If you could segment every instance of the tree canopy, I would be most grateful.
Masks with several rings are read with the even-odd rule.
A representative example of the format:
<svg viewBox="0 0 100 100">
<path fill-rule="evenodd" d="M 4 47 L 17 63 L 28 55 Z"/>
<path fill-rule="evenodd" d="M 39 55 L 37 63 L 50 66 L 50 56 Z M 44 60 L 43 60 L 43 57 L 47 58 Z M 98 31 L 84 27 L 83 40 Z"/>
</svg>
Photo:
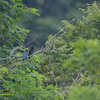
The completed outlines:
<svg viewBox="0 0 100 100">
<path fill-rule="evenodd" d="M 100 83 L 100 56 L 99 58 L 100 50 L 99 42 L 100 38 L 99 30 L 100 24 L 100 17 L 99 19 L 100 13 L 100 3 L 95 2 L 92 4 L 88 4 L 86 9 L 80 9 L 83 14 L 80 19 L 77 18 L 73 19 L 69 22 L 66 20 L 62 20 L 63 26 L 57 33 L 48 36 L 47 41 L 45 41 L 45 46 L 42 46 L 42 48 L 36 51 L 25 59 L 25 61 L 22 61 L 22 52 L 26 50 L 26 45 L 24 41 L 30 31 L 30 30 L 25 29 L 20 27 L 18 23 L 22 21 L 23 18 L 29 14 L 29 12 L 33 14 L 38 15 L 37 9 L 28 7 L 22 3 L 22 0 L 10 0 L 10 2 L 9 2 L 5 0 L 1 0 L 0 3 L 0 18 L 1 16 L 0 23 L 0 98 L 1 100 L 5 99 L 14 100 L 66 100 L 95 100 L 93 99 L 98 100 L 100 99 L 100 89 L 99 91 Z M 17 46 L 14 45 L 17 44 Z M 28 58 L 31 57 L 30 59 Z"/>
</svg>

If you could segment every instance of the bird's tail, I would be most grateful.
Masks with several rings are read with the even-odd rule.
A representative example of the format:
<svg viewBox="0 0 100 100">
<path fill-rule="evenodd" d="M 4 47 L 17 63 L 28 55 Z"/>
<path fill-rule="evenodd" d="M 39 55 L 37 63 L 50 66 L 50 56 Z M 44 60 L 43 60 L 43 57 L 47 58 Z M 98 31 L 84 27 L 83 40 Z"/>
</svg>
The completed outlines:
<svg viewBox="0 0 100 100">
<path fill-rule="evenodd" d="M 28 55 L 30 56 L 30 54 Z M 30 57 L 28 58 L 30 59 Z"/>
</svg>

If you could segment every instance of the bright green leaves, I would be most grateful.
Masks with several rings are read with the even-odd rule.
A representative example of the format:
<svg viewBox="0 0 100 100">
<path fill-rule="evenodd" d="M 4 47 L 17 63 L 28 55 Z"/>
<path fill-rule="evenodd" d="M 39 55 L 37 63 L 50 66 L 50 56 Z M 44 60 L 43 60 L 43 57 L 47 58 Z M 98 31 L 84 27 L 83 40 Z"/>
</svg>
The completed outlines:
<svg viewBox="0 0 100 100">
<path fill-rule="evenodd" d="M 99 75 L 100 77 L 100 59 L 99 54 L 100 56 L 100 50 L 99 41 L 96 39 L 92 40 L 80 39 L 80 40 L 74 43 L 73 42 L 72 48 L 74 48 L 73 53 L 73 57 L 67 60 L 65 60 L 65 64 L 64 62 L 63 66 L 69 69 L 71 69 L 72 73 L 75 70 L 74 74 L 76 71 L 77 73 L 81 70 L 78 69 L 80 69 L 82 70 L 81 79 L 80 77 L 80 82 L 77 84 L 85 85 L 92 84 L 92 81 L 96 82 L 98 84 L 99 81 L 100 83 Z M 87 74 L 88 75 L 84 74 L 87 72 L 86 71 L 88 71 Z M 94 76 L 91 76 L 92 75 Z"/>
<path fill-rule="evenodd" d="M 2 88 L 9 89 L 9 94 L 14 94 L 14 96 L 8 96 L 8 98 L 13 100 L 21 99 L 21 100 L 25 100 L 26 99 L 33 100 L 50 100 L 51 99 L 52 100 L 62 99 L 63 100 L 64 99 L 64 97 L 62 93 L 60 93 L 59 88 L 57 88 L 57 86 L 53 86 L 53 85 L 48 85 L 48 83 L 47 83 L 47 77 L 44 76 L 43 74 L 39 74 L 39 72 L 42 72 L 40 70 L 42 70 L 42 67 L 40 66 L 40 57 L 37 56 L 37 55 L 33 55 L 32 57 L 25 59 L 25 61 L 21 61 L 22 58 L 22 54 L 21 51 L 26 50 L 24 49 L 24 41 L 27 36 L 27 33 L 29 33 L 31 31 L 26 29 L 23 29 L 17 26 L 16 26 L 16 23 L 18 23 L 19 21 L 21 21 L 24 16 L 27 16 L 27 13 L 30 13 L 30 12 L 37 15 L 40 15 L 37 13 L 38 10 L 34 8 L 28 8 L 26 5 L 23 4 L 22 2 L 22 0 L 11 0 L 12 3 L 10 4 L 9 3 L 3 0 L 0 1 L 0 17 L 2 18 L 0 19 L 0 41 L 2 43 L 2 47 L 0 49 L 1 52 L 0 52 L 0 57 L 1 57 L 0 65 L 2 67 L 2 65 L 7 66 L 7 68 L 2 68 L 0 69 L 0 85 L 2 85 Z M 62 46 L 62 44 L 64 43 L 63 39 L 61 39 L 59 36 L 58 40 L 57 39 L 54 40 L 56 41 L 56 47 Z M 59 55 L 59 58 L 56 58 L 56 61 L 58 61 L 63 62 L 63 54 L 61 54 Z M 19 44 L 21 46 L 13 47 L 13 44 L 17 43 L 16 44 Z M 5 97 L 4 96 L 0 97 L 0 99 L 4 99 Z M 55 54 L 55 51 L 51 52 L 51 54 Z M 61 78 L 57 77 L 58 81 Z M 59 49 L 60 51 L 62 51 L 62 48 Z M 62 40 L 62 42 L 59 42 L 59 40 Z M 52 57 L 51 57 L 51 60 L 53 61 Z M 59 44 L 57 44 L 57 42 L 59 42 Z M 54 65 L 57 65 L 56 63 Z M 56 96 L 53 96 L 53 95 L 56 95 Z M 12 49 L 10 47 L 12 47 Z M 62 57 L 61 59 L 60 57 Z"/>
<path fill-rule="evenodd" d="M 0 69 L 0 75 L 8 74 L 9 72 L 7 68 L 5 67 L 1 68 Z"/>
<path fill-rule="evenodd" d="M 81 86 L 93 85 L 99 87 L 100 87 L 100 56 L 99 58 L 100 52 L 100 48 L 99 43 L 100 37 L 99 33 L 100 33 L 99 23 L 100 19 L 100 9 L 99 5 L 95 2 L 94 3 L 88 6 L 87 9 L 88 10 L 82 9 L 82 10 L 86 15 L 83 16 L 81 21 L 80 18 L 75 25 L 71 25 L 64 30 L 63 37 L 65 36 L 66 41 L 70 40 L 69 45 L 69 49 L 72 48 L 73 55 L 68 59 L 66 59 L 62 66 L 68 71 L 67 77 L 71 80 L 75 82 L 75 77 L 77 77 L 77 73 L 80 73 L 80 77 L 79 78 L 76 82 L 76 83 L 80 88 L 81 89 Z M 85 90 L 83 94 L 82 90 L 84 89 L 77 91 L 80 89 L 76 88 L 75 87 L 75 91 L 73 90 L 72 89 L 70 93 L 69 91 L 69 95 L 68 100 L 70 100 L 75 99 L 72 97 L 75 97 L 76 100 L 86 100 L 90 99 L 90 97 L 84 96 Z M 96 96 L 95 91 L 93 91 L 87 87 L 88 89 L 87 94 L 91 92 L 89 91 L 92 91 L 93 97 L 94 95 L 93 100 L 95 99 L 94 97 Z M 65 26 L 68 22 L 67 21 L 63 21 Z M 79 92 L 81 95 L 82 96 L 77 95 Z M 99 94 L 97 93 L 98 94 L 97 99 L 99 96 Z M 98 89 L 97 91 L 99 91 Z M 78 91 L 78 93 L 76 92 Z M 99 99 L 96 100 L 99 100 L 100 98 Z M 68 79 L 67 80 L 68 82 Z"/>
<path fill-rule="evenodd" d="M 9 0 L 13 3 L 15 3 L 15 0 Z"/>
<path fill-rule="evenodd" d="M 28 8 L 24 3 L 23 5 L 22 0 L 10 0 L 13 4 L 13 8 L 20 13 L 19 14 L 23 13 L 25 16 L 25 14 L 31 12 L 29 13 L 35 14 L 39 16 L 39 14 L 37 12 L 38 10 L 34 8 Z M 18 11 L 18 8 L 19 9 L 21 12 Z"/>
<path fill-rule="evenodd" d="M 29 30 L 25 29 L 22 29 L 15 25 L 17 23 L 19 22 L 17 21 L 21 21 L 23 17 L 27 15 L 27 13 L 30 13 L 28 12 L 35 14 L 39 15 L 38 14 L 37 12 L 38 10 L 34 8 L 29 8 L 22 3 L 22 0 L 11 0 L 12 4 L 10 4 L 6 1 L 2 0 L 0 2 L 0 31 L 1 29 L 0 34 L 1 38 L 0 36 L 0 42 L 2 41 L 4 44 L 12 46 L 10 45 L 13 45 L 13 43 L 19 43 L 17 42 L 23 43 L 23 42 L 25 38 L 27 33 L 29 33 Z"/>
<path fill-rule="evenodd" d="M 18 62 L 17 63 L 17 67 L 18 65 L 19 69 L 24 69 L 22 70 L 27 71 L 27 66 L 31 71 L 34 70 L 39 70 L 41 68 L 39 64 L 40 62 L 40 58 L 36 55 L 32 55 L 34 56 L 30 57 L 30 59 L 28 58 L 23 62 L 24 61 Z M 19 52 L 17 55 L 18 58 L 18 56 L 22 56 L 21 52 L 20 54 Z M 15 64 L 16 66 L 16 63 Z"/>
<path fill-rule="evenodd" d="M 100 39 L 99 33 L 100 29 L 100 16 L 99 18 L 100 14 L 100 10 L 99 3 L 97 6 L 97 2 L 92 3 L 94 4 L 88 5 L 88 6 L 86 10 L 85 9 L 81 9 L 83 12 L 84 13 L 87 15 L 83 16 L 83 21 L 84 22 L 80 23 L 79 27 L 80 25 L 81 30 L 83 30 L 83 32 L 82 32 L 84 37 L 88 39 L 89 38 L 96 38 Z"/>
<path fill-rule="evenodd" d="M 96 88 L 87 86 L 85 87 L 75 87 L 70 90 L 68 96 L 68 100 L 100 100 L 100 91 Z"/>
<path fill-rule="evenodd" d="M 70 67 L 73 63 L 73 65 L 79 66 L 83 65 L 93 72 L 95 72 L 99 70 L 100 70 L 99 65 L 100 61 L 100 57 L 99 56 L 100 52 L 99 41 L 97 40 L 86 40 L 80 39 L 80 40 L 76 42 L 73 44 L 73 48 L 75 48 L 73 52 L 74 57 L 71 59 L 67 61 L 71 64 Z M 67 62 L 66 63 L 67 65 Z"/>
<path fill-rule="evenodd" d="M 88 6 L 87 9 L 88 10 L 82 9 L 81 9 L 83 13 L 85 13 L 83 17 L 82 16 L 82 20 L 78 19 L 76 23 L 76 25 L 71 25 L 71 24 L 67 27 L 66 28 L 63 34 L 63 36 L 67 37 L 66 38 L 66 41 L 75 41 L 79 39 L 80 37 L 84 37 L 86 39 L 92 39 L 96 38 L 100 39 L 100 34 L 99 36 L 100 28 L 100 24 L 99 26 L 100 22 L 100 15 L 99 11 L 100 13 L 100 8 L 95 1 L 94 3 Z M 68 22 L 64 20 L 62 21 L 64 25 L 68 24 Z"/>
<path fill-rule="evenodd" d="M 11 93 L 15 94 L 14 95 L 13 99 L 19 99 L 17 98 L 23 99 L 23 98 L 27 99 L 32 98 L 30 99 L 34 98 L 34 100 L 39 100 L 37 99 L 45 100 L 43 99 L 50 100 L 53 98 L 55 98 L 52 100 L 57 100 L 57 98 L 61 99 L 62 98 L 63 100 L 63 96 L 59 91 L 59 90 L 55 85 L 55 87 L 51 85 L 49 85 L 45 87 L 42 83 L 45 82 L 45 78 L 46 80 L 45 76 L 42 76 L 44 75 L 38 73 L 38 72 L 33 70 L 32 72 L 26 73 L 26 72 L 22 70 L 18 70 L 17 73 L 8 76 L 9 81 L 8 82 L 3 84 L 4 87 L 8 89 L 9 89 L 9 93 L 13 94 Z M 54 94 L 58 94 L 61 96 L 54 96 L 56 97 L 51 96 Z M 49 99 L 46 99 L 47 98 Z"/>
<path fill-rule="evenodd" d="M 2 66 L 3 65 L 8 67 L 6 68 L 1 68 L 0 71 L 1 75 L 0 76 L 0 82 L 4 84 L 2 84 L 3 88 L 9 89 L 9 93 L 13 93 L 14 95 L 13 100 L 21 99 L 22 100 L 28 99 L 31 100 L 63 100 L 67 98 L 66 94 L 64 93 L 67 91 L 69 92 L 68 96 L 68 100 L 72 100 L 74 99 L 79 100 L 90 99 L 90 98 L 94 100 L 94 96 L 99 98 L 100 92 L 94 88 L 88 87 L 80 87 L 83 86 L 92 85 L 95 87 L 100 87 L 100 59 L 99 54 L 100 56 L 99 35 L 99 8 L 95 3 L 87 8 L 87 10 L 82 10 L 87 15 L 83 17 L 83 20 L 77 20 L 76 25 L 70 24 L 68 22 L 64 20 L 62 21 L 64 26 L 69 25 L 64 29 L 63 33 L 61 33 L 56 37 L 53 38 L 52 34 L 48 37 L 48 41 L 44 44 L 48 45 L 48 47 L 43 53 L 36 55 L 36 54 L 29 58 L 25 59 L 25 61 L 21 61 L 22 57 L 22 55 L 21 51 L 24 51 L 24 41 L 27 36 L 27 35 L 30 31 L 31 30 L 23 29 L 15 25 L 15 23 L 16 23 L 22 19 L 28 12 L 33 12 L 31 13 L 37 14 L 37 9 L 31 8 L 33 9 L 26 7 L 23 3 L 22 5 L 22 0 L 11 0 L 12 4 L 12 5 L 2 0 L 0 2 L 0 11 L 1 9 L 0 15 L 1 19 L 0 20 L 0 30 L 1 28 L 0 37 L 0 42 L 4 43 L 0 49 L 0 58 L 4 60 L 0 61 L 0 65 Z M 11 54 L 11 53 L 14 49 L 11 50 L 8 46 L 12 46 L 12 49 L 15 42 L 21 46 L 15 47 L 15 51 Z M 78 87 L 73 88 L 76 83 Z M 8 57 L 6 60 L 4 58 Z M 4 65 L 7 64 L 9 65 Z M 71 87 L 72 89 L 70 90 Z"/>
<path fill-rule="evenodd" d="M 29 9 L 30 13 L 31 11 L 32 13 L 38 15 L 39 16 L 41 15 L 37 13 L 38 10 L 34 8 Z"/>
<path fill-rule="evenodd" d="M 4 76 L 9 74 L 9 72 L 7 68 L 5 67 L 1 68 L 0 69 L 0 82 L 4 81 Z"/>
</svg>

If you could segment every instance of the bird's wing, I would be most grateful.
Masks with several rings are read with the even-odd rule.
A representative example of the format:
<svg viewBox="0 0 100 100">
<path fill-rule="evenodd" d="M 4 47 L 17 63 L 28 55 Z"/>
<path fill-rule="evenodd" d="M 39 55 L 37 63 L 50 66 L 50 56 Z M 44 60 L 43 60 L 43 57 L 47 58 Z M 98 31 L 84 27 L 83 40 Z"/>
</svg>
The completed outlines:
<svg viewBox="0 0 100 100">
<path fill-rule="evenodd" d="M 27 56 L 28 54 L 25 50 L 23 54 L 23 58 L 24 60 Z"/>
</svg>

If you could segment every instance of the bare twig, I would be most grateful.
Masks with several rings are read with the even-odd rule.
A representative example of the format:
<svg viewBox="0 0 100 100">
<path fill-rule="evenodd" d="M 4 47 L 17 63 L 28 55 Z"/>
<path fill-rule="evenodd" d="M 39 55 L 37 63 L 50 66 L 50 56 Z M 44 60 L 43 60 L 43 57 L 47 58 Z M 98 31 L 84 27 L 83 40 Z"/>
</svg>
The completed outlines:
<svg viewBox="0 0 100 100">
<path fill-rule="evenodd" d="M 22 44 L 18 41 L 19 46 L 23 47 L 23 42 Z"/>
<path fill-rule="evenodd" d="M 33 40 L 29 42 L 24 45 L 25 46 L 35 41 L 37 37 L 37 33 L 34 39 L 35 40 Z"/>
<path fill-rule="evenodd" d="M 50 43 L 51 43 L 54 38 L 66 28 L 73 20 L 69 23 L 58 32 L 53 36 L 49 42 L 44 49 L 44 50 L 48 48 Z"/>
<path fill-rule="evenodd" d="M 33 19 L 28 15 L 26 16 L 28 16 L 31 21 Z"/>
<path fill-rule="evenodd" d="M 53 34 L 48 28 L 42 27 L 40 27 L 46 30 L 50 33 Z"/>
<path fill-rule="evenodd" d="M 9 56 L 9 57 L 4 58 L 0 59 L 1 60 L 5 60 L 10 58 L 15 50 L 16 50 L 18 49 L 13 49 Z"/>
</svg>

